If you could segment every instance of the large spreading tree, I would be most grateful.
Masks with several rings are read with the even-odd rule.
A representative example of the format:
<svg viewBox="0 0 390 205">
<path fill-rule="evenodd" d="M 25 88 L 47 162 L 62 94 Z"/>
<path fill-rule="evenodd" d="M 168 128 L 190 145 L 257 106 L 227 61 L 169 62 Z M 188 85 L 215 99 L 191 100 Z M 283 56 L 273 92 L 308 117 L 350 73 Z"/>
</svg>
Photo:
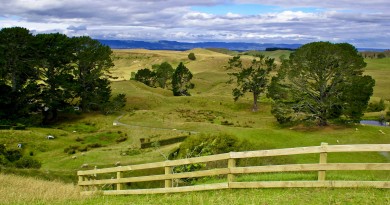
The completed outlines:
<svg viewBox="0 0 390 205">
<path fill-rule="evenodd" d="M 6 123 L 11 123 L 27 119 L 33 114 L 41 111 L 43 123 L 45 123 L 56 119 L 58 110 L 76 105 L 80 105 L 83 111 L 87 111 L 92 109 L 107 110 L 117 110 L 117 107 L 122 107 L 126 99 L 124 95 L 119 95 L 112 99 L 116 102 L 110 102 L 111 92 L 109 77 L 109 70 L 113 65 L 111 57 L 112 50 L 107 46 L 104 46 L 98 41 L 86 36 L 70 38 L 65 35 L 57 33 L 32 35 L 28 29 L 17 27 L 11 28 L 4 28 L 0 30 L 0 119 Z M 117 102 L 121 104 L 115 105 L 115 109 L 107 108 L 103 106 L 112 106 Z"/>
<path fill-rule="evenodd" d="M 44 119 L 43 120 L 44 123 L 57 118 L 57 114 L 58 110 L 70 105 L 70 99 L 72 99 L 72 87 L 75 83 L 72 73 L 74 67 L 72 63 L 75 59 L 74 52 L 75 45 L 65 34 L 53 33 L 51 34 L 40 34 L 36 35 L 35 40 L 37 51 L 36 51 L 39 57 L 38 68 L 41 81 L 39 101 L 41 105 Z"/>
<path fill-rule="evenodd" d="M 111 56 L 112 50 L 107 46 L 103 45 L 98 41 L 86 36 L 72 38 L 76 45 L 75 54 L 76 59 L 75 63 L 76 65 L 73 72 L 76 82 L 76 95 L 80 100 L 79 104 L 81 108 L 87 111 L 98 107 L 109 100 L 111 95 L 111 91 L 109 79 L 109 69 L 114 66 Z"/>
<path fill-rule="evenodd" d="M 366 65 L 363 58 L 358 52 L 356 48 L 351 45 L 346 43 L 334 44 L 327 42 L 315 42 L 304 45 L 290 55 L 289 59 L 283 61 L 282 65 L 277 74 L 272 80 L 269 90 L 269 95 L 275 102 L 272 109 L 272 113 L 280 123 L 295 121 L 314 121 L 321 126 L 327 125 L 329 120 L 337 118 L 343 115 L 355 121 L 359 120 L 367 106 L 370 96 L 372 95 L 375 82 L 371 77 L 363 74 L 363 69 Z"/>
<path fill-rule="evenodd" d="M 254 112 L 258 111 L 258 100 L 261 94 L 265 92 L 268 84 L 269 78 L 269 74 L 276 66 L 273 58 L 266 57 L 263 55 L 257 55 L 252 61 L 249 65 L 244 65 L 239 55 L 229 59 L 229 63 L 228 68 L 236 71 L 228 74 L 232 77 L 229 82 L 235 81 L 237 87 L 233 89 L 232 93 L 235 101 L 236 101 L 246 93 L 251 92 L 253 96 L 253 102 L 252 111 Z"/>
<path fill-rule="evenodd" d="M 36 81 L 38 74 L 35 67 L 37 59 L 33 43 L 34 37 L 27 29 L 19 27 L 14 27 L 10 28 L 4 28 L 0 30 L 0 85 L 2 92 L 0 94 L 0 115 L 1 119 L 10 118 L 17 118 L 27 114 L 31 104 L 29 98 L 35 95 Z"/>
</svg>

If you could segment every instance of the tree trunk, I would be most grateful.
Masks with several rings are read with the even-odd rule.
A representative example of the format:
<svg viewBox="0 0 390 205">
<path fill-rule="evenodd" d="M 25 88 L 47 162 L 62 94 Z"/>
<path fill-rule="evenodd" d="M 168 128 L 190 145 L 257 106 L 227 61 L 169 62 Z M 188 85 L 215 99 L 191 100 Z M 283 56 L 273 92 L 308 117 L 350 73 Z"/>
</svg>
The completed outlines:
<svg viewBox="0 0 390 205">
<path fill-rule="evenodd" d="M 319 117 L 319 120 L 318 125 L 321 126 L 327 126 L 328 124 L 327 119 L 322 117 Z"/>
<path fill-rule="evenodd" d="M 254 92 L 253 95 L 253 103 L 252 112 L 257 112 L 258 111 L 258 107 L 257 103 L 258 99 L 258 94 Z"/>
</svg>

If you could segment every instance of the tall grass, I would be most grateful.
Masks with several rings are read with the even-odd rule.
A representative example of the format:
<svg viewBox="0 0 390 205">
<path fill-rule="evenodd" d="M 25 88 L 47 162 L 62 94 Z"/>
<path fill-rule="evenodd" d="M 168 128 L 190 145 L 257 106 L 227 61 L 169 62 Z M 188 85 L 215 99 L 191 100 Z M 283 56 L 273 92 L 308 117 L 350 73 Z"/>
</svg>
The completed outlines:
<svg viewBox="0 0 390 205">
<path fill-rule="evenodd" d="M 388 190 L 365 188 L 353 189 L 355 188 L 343 189 L 321 188 L 308 189 L 310 188 L 300 188 L 286 189 L 247 189 L 225 190 L 186 193 L 170 194 L 140 195 L 118 196 L 103 196 L 91 198 L 78 202 L 74 202 L 74 204 L 114 204 L 118 205 L 127 204 L 152 205 L 156 204 L 163 205 L 167 204 L 172 205 L 214 205 L 218 204 L 241 205 L 309 205 L 330 204 L 334 205 L 339 204 L 365 204 L 385 205 L 390 203 L 389 192 Z"/>
<path fill-rule="evenodd" d="M 80 200 L 79 190 L 75 186 L 71 184 L 65 184 L 61 182 L 51 181 L 46 181 L 35 179 L 30 177 L 26 177 L 11 175 L 5 175 L 0 173 L 0 204 L 65 204 L 71 200 Z"/>
</svg>

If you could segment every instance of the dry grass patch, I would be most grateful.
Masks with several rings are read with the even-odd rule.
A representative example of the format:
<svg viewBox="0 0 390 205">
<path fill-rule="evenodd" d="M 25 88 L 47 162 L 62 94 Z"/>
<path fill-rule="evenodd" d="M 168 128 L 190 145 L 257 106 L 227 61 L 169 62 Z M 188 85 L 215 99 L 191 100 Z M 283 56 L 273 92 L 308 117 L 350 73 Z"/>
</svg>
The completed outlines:
<svg viewBox="0 0 390 205">
<path fill-rule="evenodd" d="M 58 203 L 60 204 L 64 204 L 70 200 L 77 200 L 81 199 L 78 188 L 72 184 L 66 184 L 61 182 L 51 181 L 44 181 L 29 177 L 24 177 L 12 175 L 8 175 L 0 174 L 0 204 L 54 204 Z"/>
</svg>

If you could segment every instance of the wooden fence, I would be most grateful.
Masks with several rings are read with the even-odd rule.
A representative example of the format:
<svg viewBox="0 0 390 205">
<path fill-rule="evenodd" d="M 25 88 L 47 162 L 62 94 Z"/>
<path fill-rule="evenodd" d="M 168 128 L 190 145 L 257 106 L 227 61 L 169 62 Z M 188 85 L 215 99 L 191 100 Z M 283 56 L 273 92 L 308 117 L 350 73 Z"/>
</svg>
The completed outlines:
<svg viewBox="0 0 390 205">
<path fill-rule="evenodd" d="M 183 159 L 144 164 L 115 167 L 82 171 L 78 171 L 79 180 L 78 184 L 81 188 L 83 194 L 91 194 L 97 191 L 101 191 L 106 195 L 170 193 L 236 188 L 271 188 L 294 187 L 361 187 L 390 188 L 390 181 L 342 181 L 326 180 L 326 171 L 355 170 L 381 170 L 390 171 L 390 163 L 327 163 L 327 153 L 355 152 L 390 152 L 390 144 L 367 144 L 345 145 L 329 145 L 323 142 L 320 146 L 279 149 L 241 152 L 233 152 L 222 154 L 192 158 Z M 311 164 L 297 164 L 275 165 L 240 167 L 235 166 L 238 159 L 242 159 L 277 156 L 296 155 L 300 154 L 319 154 L 319 163 Z M 271 172 L 318 172 L 318 180 L 308 181 L 262 181 L 240 182 L 235 182 L 235 176 L 239 174 L 266 173 Z M 173 181 L 180 179 L 195 178 L 211 176 L 223 176 L 227 176 L 224 183 L 218 183 L 187 186 L 173 186 Z M 178 166 L 201 163 L 207 163 L 226 160 L 227 167 L 179 173 L 173 173 L 173 168 Z M 160 188 L 142 189 L 124 189 L 126 183 L 143 182 L 150 182 L 153 181 L 165 181 L 165 187 Z M 134 171 L 150 169 L 158 169 L 156 168 L 164 169 L 166 174 L 161 174 L 145 176 L 135 176 L 123 177 Z M 114 186 L 114 190 L 104 190 L 107 185 Z M 116 177 L 98 179 L 109 176 L 110 174 Z"/>
</svg>

